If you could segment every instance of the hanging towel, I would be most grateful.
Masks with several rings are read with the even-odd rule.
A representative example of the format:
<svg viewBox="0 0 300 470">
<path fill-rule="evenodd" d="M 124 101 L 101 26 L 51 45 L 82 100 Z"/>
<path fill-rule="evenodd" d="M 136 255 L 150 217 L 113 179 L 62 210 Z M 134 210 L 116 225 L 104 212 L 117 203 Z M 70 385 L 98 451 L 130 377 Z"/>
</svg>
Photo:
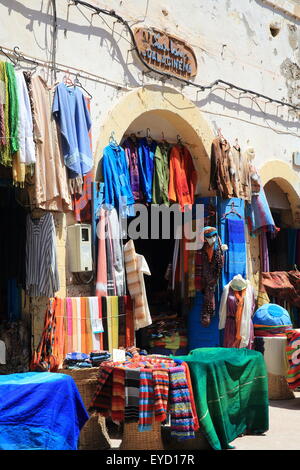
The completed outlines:
<svg viewBox="0 0 300 470">
<path fill-rule="evenodd" d="M 65 326 L 64 322 L 65 314 L 65 303 L 64 299 L 56 298 L 55 314 L 56 318 L 56 333 L 54 337 L 53 354 L 57 359 L 58 367 L 61 367 L 63 363 L 65 355 L 64 353 L 65 333 Z"/>
<path fill-rule="evenodd" d="M 13 65 L 7 62 L 6 63 L 6 71 L 8 82 L 9 104 L 9 115 L 10 145 L 10 149 L 11 155 L 18 151 L 20 147 L 19 142 L 19 128 L 18 130 L 19 122 L 18 118 L 19 114 L 19 106 L 17 84 L 15 70 Z"/>
<path fill-rule="evenodd" d="M 77 320 L 76 318 L 77 325 L 77 351 L 81 352 L 82 347 L 81 344 L 81 304 L 80 297 L 76 297 L 77 313 Z"/>
<path fill-rule="evenodd" d="M 99 317 L 99 306 L 98 297 L 89 297 L 88 300 L 90 313 L 91 323 L 92 339 L 93 345 L 92 349 L 95 350 L 100 350 L 100 333 L 104 332 L 103 331 L 103 328 L 102 321 Z"/>
<path fill-rule="evenodd" d="M 119 337 L 119 304 L 118 297 L 116 296 L 112 296 L 111 299 L 112 319 L 112 348 L 114 349 L 118 349 L 119 345 L 118 341 Z"/>
<path fill-rule="evenodd" d="M 90 354 L 93 349 L 93 340 L 92 336 L 91 319 L 91 314 L 89 304 L 89 299 L 90 298 L 86 297 L 83 299 L 85 300 L 86 310 L 86 353 L 89 354 Z"/>
<path fill-rule="evenodd" d="M 124 421 L 125 399 L 125 369 L 124 369 L 118 367 L 114 367 L 113 374 L 113 380 L 112 397 L 111 416 L 112 420 L 115 424 L 119 424 Z"/>
<path fill-rule="evenodd" d="M 99 317 L 100 321 L 102 324 L 103 333 L 102 332 L 99 336 L 100 346 L 100 350 L 104 350 L 104 345 L 103 334 L 104 332 L 103 315 L 102 301 L 101 297 L 98 297 L 98 301 Z"/>
<path fill-rule="evenodd" d="M 125 301 L 126 321 L 126 347 L 129 347 L 134 346 L 135 342 L 134 323 L 134 318 L 132 300 L 130 296 L 125 296 Z"/>
<path fill-rule="evenodd" d="M 86 314 L 87 316 L 86 309 L 86 301 L 84 297 L 80 297 L 81 315 L 81 352 L 88 354 L 89 354 L 90 351 L 87 351 L 87 340 L 86 335 L 87 337 L 86 324 Z"/>
<path fill-rule="evenodd" d="M 106 299 L 107 311 L 107 321 L 108 349 L 109 352 L 112 353 L 113 343 L 113 336 L 112 327 L 113 329 L 112 322 L 112 297 L 110 296 L 109 295 Z"/>
<path fill-rule="evenodd" d="M 126 313 L 125 296 L 121 296 L 119 297 L 118 297 L 119 323 L 118 342 L 120 346 L 125 346 L 126 348 Z"/>
<path fill-rule="evenodd" d="M 98 242 L 97 279 L 96 288 L 96 296 L 107 296 L 107 270 L 106 266 L 107 262 L 106 260 L 105 229 L 105 212 L 101 207 L 100 211 L 100 215 L 98 224 L 97 228 Z"/>
<path fill-rule="evenodd" d="M 77 320 L 80 315 L 80 310 L 78 311 L 76 298 L 74 297 L 75 298 L 71 298 L 72 304 L 72 351 L 67 351 L 70 352 L 82 352 L 78 347 L 78 327 Z"/>
<path fill-rule="evenodd" d="M 155 420 L 162 422 L 166 420 L 167 418 L 168 393 L 169 391 L 169 374 L 167 370 L 159 369 L 154 369 L 152 373 L 153 375 L 154 396 L 154 400 Z"/>
<path fill-rule="evenodd" d="M 72 299 L 70 298 L 66 298 L 66 302 L 67 320 L 67 349 L 66 351 L 67 353 L 72 352 L 72 337 L 73 333 L 72 324 Z"/>
<path fill-rule="evenodd" d="M 124 415 L 125 422 L 138 422 L 139 418 L 139 397 L 140 375 L 140 369 L 125 369 L 125 417 Z"/>
<path fill-rule="evenodd" d="M 226 279 L 227 283 L 231 281 L 235 275 L 240 274 L 244 278 L 246 278 L 246 248 L 244 226 L 244 220 L 238 220 L 226 219 L 227 229 L 227 240 L 228 250 L 225 254 L 224 275 Z"/>
<path fill-rule="evenodd" d="M 194 428 L 193 411 L 192 413 L 191 401 L 184 368 L 183 366 L 171 367 L 169 371 L 170 385 L 170 403 L 171 425 L 171 436 L 181 440 L 187 439 L 195 437 Z"/>
<path fill-rule="evenodd" d="M 138 427 L 139 431 L 152 431 L 152 424 L 154 416 L 154 396 L 153 379 L 152 372 L 146 369 L 140 368 L 140 381 L 139 404 L 139 423 Z"/>
<path fill-rule="evenodd" d="M 108 322 L 107 316 L 108 308 L 107 304 L 108 302 L 108 298 L 106 297 L 100 297 L 102 309 L 102 315 L 104 332 L 105 332 L 103 336 L 103 345 L 102 349 L 106 351 L 110 350 L 109 349 L 109 342 L 108 335 L 109 337 Z"/>
</svg>

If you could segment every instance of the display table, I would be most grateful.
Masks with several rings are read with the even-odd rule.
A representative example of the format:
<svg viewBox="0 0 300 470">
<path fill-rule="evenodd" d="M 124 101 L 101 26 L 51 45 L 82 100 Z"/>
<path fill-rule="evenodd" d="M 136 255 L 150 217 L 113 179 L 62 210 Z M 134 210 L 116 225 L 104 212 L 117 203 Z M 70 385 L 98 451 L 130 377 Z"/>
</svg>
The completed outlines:
<svg viewBox="0 0 300 470">
<path fill-rule="evenodd" d="M 186 356 L 180 356 L 175 358 L 186 362 L 190 370 L 200 429 L 212 448 L 217 450 L 231 448 L 230 443 L 242 433 L 263 433 L 269 429 L 268 400 L 268 383 L 266 366 L 262 354 L 256 351 L 246 349 L 226 348 L 200 348 L 192 351 Z"/>
<path fill-rule="evenodd" d="M 77 448 L 80 430 L 89 418 L 73 378 L 62 374 L 43 372 L 30 372 L 28 373 L 13 374 L 0 376 L 0 450 L 76 450 Z"/>
<path fill-rule="evenodd" d="M 286 375 L 288 370 L 288 363 L 286 355 L 287 337 L 285 336 L 273 336 L 268 337 L 255 337 L 254 343 L 255 349 L 263 353 L 268 373 L 268 387 L 269 399 L 274 400 L 282 400 L 295 398 L 293 391 L 289 389 L 286 379 Z"/>
</svg>

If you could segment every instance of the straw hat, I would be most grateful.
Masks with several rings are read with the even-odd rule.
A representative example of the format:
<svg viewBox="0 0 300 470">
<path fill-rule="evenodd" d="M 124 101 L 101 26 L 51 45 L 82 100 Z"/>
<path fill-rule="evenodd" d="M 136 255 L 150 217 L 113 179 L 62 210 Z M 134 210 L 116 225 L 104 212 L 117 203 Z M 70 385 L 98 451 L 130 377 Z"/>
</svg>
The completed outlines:
<svg viewBox="0 0 300 470">
<path fill-rule="evenodd" d="M 235 276 L 234 277 L 230 282 L 230 286 L 233 290 L 240 291 L 246 288 L 247 286 L 247 281 L 239 274 Z"/>
</svg>

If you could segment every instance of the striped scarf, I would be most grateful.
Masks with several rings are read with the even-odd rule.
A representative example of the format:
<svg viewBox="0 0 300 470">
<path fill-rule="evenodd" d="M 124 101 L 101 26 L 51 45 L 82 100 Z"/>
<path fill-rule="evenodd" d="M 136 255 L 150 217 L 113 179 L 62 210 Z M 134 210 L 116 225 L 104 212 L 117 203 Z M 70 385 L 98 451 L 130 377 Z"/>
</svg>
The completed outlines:
<svg viewBox="0 0 300 470">
<path fill-rule="evenodd" d="M 139 395 L 140 373 L 140 369 L 126 369 L 125 372 L 125 422 L 139 422 Z"/>
<path fill-rule="evenodd" d="M 154 395 L 153 380 L 152 371 L 145 369 L 140 369 L 140 380 L 139 403 L 139 425 L 138 427 L 139 431 L 151 431 L 154 414 Z"/>
<path fill-rule="evenodd" d="M 168 370 L 162 370 L 154 369 L 152 373 L 153 373 L 154 398 L 155 420 L 163 422 L 167 419 L 168 392 L 169 390 L 169 375 Z"/>
<path fill-rule="evenodd" d="M 291 331 L 286 332 L 287 338 L 287 342 L 286 351 L 289 367 L 286 378 L 288 385 L 290 389 L 294 389 L 300 386 L 300 331 L 291 330 Z"/>
<path fill-rule="evenodd" d="M 97 379 L 98 383 L 97 388 L 94 395 L 91 403 L 88 410 L 89 412 L 96 411 L 103 417 L 109 417 L 111 413 L 112 403 L 113 379 L 112 373 L 113 371 L 112 367 L 102 365 L 100 369 L 99 375 Z"/>
<path fill-rule="evenodd" d="M 121 368 L 115 367 L 113 371 L 112 386 L 112 391 L 111 414 L 111 418 L 114 423 L 118 424 L 124 421 L 125 396 L 125 370 Z"/>
<path fill-rule="evenodd" d="M 181 440 L 193 438 L 195 437 L 194 429 L 194 422 L 188 386 L 184 366 L 180 366 L 178 367 L 170 368 L 170 403 L 171 425 L 171 436 Z"/>
</svg>

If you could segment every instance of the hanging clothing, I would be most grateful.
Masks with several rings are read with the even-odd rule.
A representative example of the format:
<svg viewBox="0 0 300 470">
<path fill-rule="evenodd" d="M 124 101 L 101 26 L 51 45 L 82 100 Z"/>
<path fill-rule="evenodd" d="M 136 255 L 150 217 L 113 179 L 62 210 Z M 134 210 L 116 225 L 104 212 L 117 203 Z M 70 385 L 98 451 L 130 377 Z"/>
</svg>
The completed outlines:
<svg viewBox="0 0 300 470">
<path fill-rule="evenodd" d="M 130 181 L 132 191 L 135 202 L 141 202 L 143 199 L 143 195 L 141 187 L 141 177 L 140 173 L 141 171 L 139 158 L 138 151 L 138 145 L 137 141 L 134 141 L 130 136 L 123 142 L 122 147 L 124 148 L 129 167 Z"/>
<path fill-rule="evenodd" d="M 215 313 L 215 289 L 222 271 L 224 261 L 220 241 L 219 239 L 215 247 L 210 247 L 208 243 L 205 241 L 202 248 L 196 252 L 195 259 L 195 290 L 204 293 L 204 300 L 201 315 L 201 322 L 203 326 L 209 326 L 212 317 Z"/>
<path fill-rule="evenodd" d="M 116 209 L 112 209 L 111 211 L 107 211 L 107 221 L 109 248 L 111 249 L 110 260 L 111 260 L 112 278 L 114 287 L 114 291 L 112 295 L 122 296 L 126 294 L 125 270 L 124 265 L 124 259 L 122 237 L 122 228 L 118 216 Z"/>
<path fill-rule="evenodd" d="M 67 211 L 72 210 L 72 202 L 68 186 L 66 170 L 59 145 L 56 124 L 51 111 L 53 96 L 53 91 L 40 76 L 35 76 L 31 78 L 31 86 L 34 105 L 34 136 L 36 144 L 36 157 L 35 172 L 32 183 L 33 183 L 28 189 L 31 201 L 31 205 L 45 210 L 58 211 Z"/>
<path fill-rule="evenodd" d="M 35 145 L 33 139 L 33 121 L 28 91 L 25 80 L 24 75 L 20 70 L 16 74 L 16 79 L 17 89 L 19 108 L 19 115 L 18 125 L 19 135 L 18 133 L 20 147 L 19 152 L 19 156 L 20 162 L 28 165 L 35 163 L 36 159 L 35 152 Z"/>
<path fill-rule="evenodd" d="M 228 155 L 229 159 L 229 168 L 234 197 L 240 198 L 250 202 L 251 200 L 251 190 L 250 173 L 250 169 L 248 159 L 246 156 L 241 154 L 241 150 L 239 146 L 232 146 Z"/>
<path fill-rule="evenodd" d="M 65 83 L 60 83 L 56 88 L 53 103 L 52 111 L 60 130 L 62 141 L 62 147 L 65 164 L 69 170 L 69 178 L 81 178 L 91 170 L 93 166 L 93 160 L 89 134 L 91 127 L 91 119 L 86 100 L 82 92 L 76 87 L 68 87 Z"/>
<path fill-rule="evenodd" d="M 247 287 L 238 293 L 231 288 L 231 282 L 225 286 L 221 297 L 219 312 L 219 329 L 225 329 L 224 336 L 224 347 L 237 347 L 242 348 L 247 347 L 251 349 L 253 341 L 253 330 L 252 317 L 254 312 L 255 306 L 254 291 L 250 281 L 246 281 Z"/>
<path fill-rule="evenodd" d="M 19 150 L 19 131 L 18 127 L 19 121 L 18 117 L 19 111 L 18 92 L 17 88 L 17 84 L 15 71 L 13 65 L 7 62 L 5 63 L 6 69 L 6 74 L 8 82 L 9 106 L 9 127 L 10 135 L 9 133 L 10 141 L 10 151 L 12 156 L 15 153 Z"/>
<path fill-rule="evenodd" d="M 170 146 L 167 142 L 165 143 L 158 143 L 156 149 L 154 159 L 153 187 L 152 188 L 152 204 L 164 204 L 169 206 L 169 198 L 168 194 L 169 182 L 169 156 Z"/>
<path fill-rule="evenodd" d="M 141 186 L 145 199 L 146 203 L 152 203 L 152 186 L 153 182 L 154 160 L 154 155 L 156 150 L 157 144 L 152 138 L 150 141 L 145 137 L 138 140 L 138 151 L 140 170 L 141 182 Z"/>
<path fill-rule="evenodd" d="M 26 291 L 29 296 L 41 296 L 54 297 L 56 292 L 60 289 L 56 253 L 56 235 L 53 216 L 49 211 L 39 219 L 33 220 L 29 213 L 27 217 L 26 248 Z"/>
<path fill-rule="evenodd" d="M 127 278 L 127 283 L 129 292 L 134 302 L 134 312 L 135 330 L 149 326 L 152 322 L 149 309 L 146 292 L 144 281 L 144 274 L 151 275 L 149 268 L 144 257 L 136 254 L 133 240 L 129 240 L 124 247 L 124 255 Z"/>
<path fill-rule="evenodd" d="M 247 263 L 246 252 L 245 231 L 245 227 L 244 220 L 240 219 L 235 220 L 231 219 L 226 219 L 226 223 L 225 238 L 223 241 L 228 246 L 228 250 L 225 252 L 224 271 L 223 281 L 225 285 L 234 278 L 233 277 L 239 274 L 245 278 L 246 276 Z"/>
<path fill-rule="evenodd" d="M 258 196 L 252 196 L 251 203 L 250 205 L 247 205 L 247 211 L 248 223 L 250 230 L 251 234 L 254 235 L 264 232 L 276 233 L 277 230 L 275 224 L 263 187 L 261 187 L 260 191 Z"/>
<path fill-rule="evenodd" d="M 12 158 L 10 136 L 10 103 L 9 101 L 10 97 L 9 88 L 9 78 L 7 74 L 7 68 L 5 62 L 0 62 L 0 73 L 1 95 L 2 108 L 1 117 L 1 142 L 0 163 L 5 166 L 12 166 Z"/>
<path fill-rule="evenodd" d="M 131 190 L 129 173 L 124 149 L 112 143 L 104 148 L 102 162 L 102 169 L 104 181 L 104 199 L 105 209 L 110 210 L 114 208 L 118 209 L 122 217 L 126 217 L 128 215 L 132 215 L 133 205 L 135 201 Z"/>
<path fill-rule="evenodd" d="M 170 152 L 170 166 L 169 187 L 168 196 L 170 201 L 179 203 L 184 210 L 184 205 L 190 205 L 194 203 L 194 198 L 197 181 L 197 173 L 194 167 L 192 157 L 188 149 L 184 146 L 178 144 L 173 146 Z"/>
<path fill-rule="evenodd" d="M 211 160 L 210 177 L 210 181 L 209 190 L 216 190 L 221 197 L 225 199 L 233 197 L 233 189 L 230 176 L 229 167 L 229 158 L 230 146 L 228 141 L 222 139 L 219 137 L 213 140 L 211 150 Z"/>
<path fill-rule="evenodd" d="M 106 220 L 106 216 L 105 212 L 103 208 L 100 209 L 100 214 L 97 233 L 98 233 L 98 251 L 97 270 L 96 291 L 96 295 L 99 297 L 103 296 L 103 297 L 107 296 L 107 272 L 106 249 L 106 239 L 105 232 Z"/>
</svg>

